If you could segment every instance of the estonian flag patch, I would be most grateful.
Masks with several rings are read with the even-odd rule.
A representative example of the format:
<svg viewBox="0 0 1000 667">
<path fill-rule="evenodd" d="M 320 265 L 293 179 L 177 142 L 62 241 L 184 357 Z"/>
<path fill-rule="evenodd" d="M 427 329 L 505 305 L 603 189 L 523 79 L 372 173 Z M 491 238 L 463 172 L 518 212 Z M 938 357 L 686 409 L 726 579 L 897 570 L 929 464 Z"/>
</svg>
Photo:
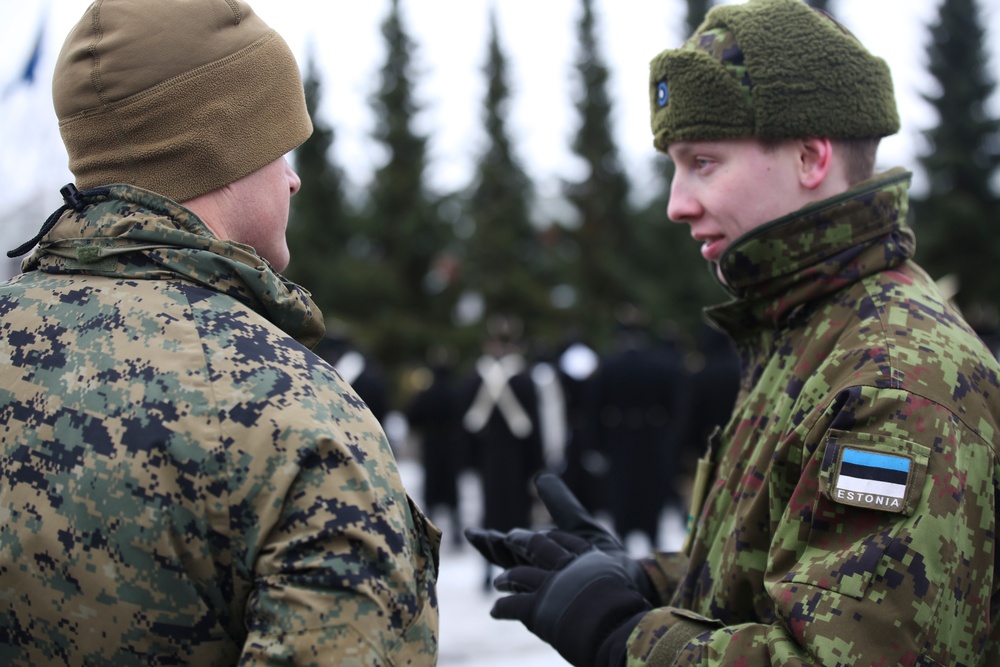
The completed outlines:
<svg viewBox="0 0 1000 667">
<path fill-rule="evenodd" d="M 889 511 L 902 512 L 905 507 L 913 463 L 909 457 L 885 454 L 844 446 L 838 471 L 834 481 L 832 499 L 845 504 Z"/>
</svg>

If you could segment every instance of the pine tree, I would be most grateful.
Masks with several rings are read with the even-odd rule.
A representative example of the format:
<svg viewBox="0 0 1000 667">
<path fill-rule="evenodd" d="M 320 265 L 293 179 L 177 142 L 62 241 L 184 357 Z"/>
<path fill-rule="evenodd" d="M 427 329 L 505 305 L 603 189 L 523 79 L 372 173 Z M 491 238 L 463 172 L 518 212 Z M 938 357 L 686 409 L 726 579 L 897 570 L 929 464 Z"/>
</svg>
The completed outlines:
<svg viewBox="0 0 1000 667">
<path fill-rule="evenodd" d="M 414 45 L 403 23 L 398 0 L 392 0 L 390 10 L 381 27 L 388 51 L 380 73 L 379 86 L 371 101 L 377 120 L 374 136 L 387 155 L 387 162 L 376 170 L 369 191 L 368 204 L 359 233 L 352 241 L 352 251 L 365 264 L 348 287 L 364 295 L 364 301 L 354 320 L 355 333 L 392 375 L 397 375 L 405 365 L 423 357 L 424 351 L 432 342 L 440 342 L 449 336 L 452 299 L 449 262 L 445 253 L 450 241 L 449 229 L 438 214 L 435 202 L 425 183 L 427 160 L 427 138 L 413 131 L 413 121 L 420 108 L 415 98 L 411 73 Z"/>
<path fill-rule="evenodd" d="M 582 181 L 564 183 L 565 194 L 578 213 L 579 225 L 575 232 L 579 254 L 575 283 L 578 293 L 576 313 L 578 319 L 599 346 L 609 338 L 613 323 L 612 314 L 621 302 L 632 300 L 634 279 L 629 267 L 631 212 L 628 202 L 630 184 L 621 162 L 611 131 L 612 105 L 607 90 L 609 71 L 599 52 L 592 0 L 581 0 L 582 13 L 578 24 L 579 52 L 575 65 L 581 85 L 575 104 L 581 123 L 572 145 L 573 152 L 586 164 L 587 172 Z"/>
<path fill-rule="evenodd" d="M 539 237 L 530 216 L 533 199 L 532 183 L 514 154 L 506 125 L 510 92 L 507 80 L 507 59 L 501 47 L 495 14 L 491 12 L 487 61 L 483 70 L 487 80 L 487 90 L 483 105 L 484 126 L 487 138 L 485 149 L 478 159 L 477 174 L 468 199 L 466 223 L 472 227 L 464 246 L 465 251 L 461 270 L 463 287 L 482 298 L 486 315 L 498 314 L 518 316 L 523 322 L 527 336 L 547 336 L 554 315 L 543 278 L 548 259 L 539 242 Z"/>
<path fill-rule="evenodd" d="M 342 272 L 345 259 L 344 249 L 354 223 L 354 215 L 345 202 L 343 172 L 331 160 L 331 151 L 335 141 L 335 131 L 317 114 L 321 98 L 321 83 L 314 59 L 310 53 L 303 82 L 308 112 L 312 119 L 314 132 L 294 153 L 294 164 L 301 181 L 301 189 L 291 200 L 287 238 L 292 260 L 286 272 L 289 278 L 310 290 L 316 303 L 326 315 L 332 315 L 344 305 L 341 293 L 332 287 L 338 273 Z"/>
<path fill-rule="evenodd" d="M 928 192 L 915 203 L 915 225 L 918 235 L 918 259 L 936 279 L 950 273 L 958 277 L 959 291 L 955 301 L 964 309 L 996 303 L 1000 292 L 1000 241 L 993 227 L 1000 214 L 1000 202 L 991 184 L 1000 163 L 1000 121 L 988 113 L 987 104 L 996 86 L 987 67 L 983 28 L 976 0 L 942 0 L 937 21 L 930 27 L 929 70 L 939 86 L 939 92 L 923 96 L 938 112 L 938 124 L 924 133 L 931 147 L 918 159 L 928 175 Z"/>
</svg>

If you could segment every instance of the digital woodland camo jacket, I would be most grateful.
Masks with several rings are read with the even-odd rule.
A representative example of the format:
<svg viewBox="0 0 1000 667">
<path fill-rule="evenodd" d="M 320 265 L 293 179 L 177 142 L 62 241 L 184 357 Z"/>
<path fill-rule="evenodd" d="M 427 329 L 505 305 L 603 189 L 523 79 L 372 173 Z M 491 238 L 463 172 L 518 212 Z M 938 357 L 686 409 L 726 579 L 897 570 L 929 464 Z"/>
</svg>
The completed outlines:
<svg viewBox="0 0 1000 667">
<path fill-rule="evenodd" d="M 750 232 L 728 249 L 721 262 L 735 300 L 710 310 L 709 316 L 735 339 L 744 362 L 743 384 L 734 414 L 710 454 L 714 469 L 689 553 L 689 565 L 668 606 L 646 614 L 630 639 L 628 664 L 736 667 L 787 666 L 1000 666 L 1000 604 L 996 526 L 998 467 L 996 448 L 1000 410 L 1000 367 L 970 329 L 947 304 L 927 275 L 911 261 L 915 240 L 905 222 L 908 173 L 896 170 Z M 673 642 L 689 620 L 700 619 L 700 634 L 690 641 Z M 677 566 L 683 555 L 661 555 L 662 570 Z"/>
<path fill-rule="evenodd" d="M 115 186 L 78 211 L 69 210 L 22 266 L 26 272 L 0 288 L 0 665 L 19 665 L 432 665 L 436 663 L 438 618 L 435 587 L 439 533 L 407 498 L 384 432 L 363 403 L 335 371 L 306 348 L 323 333 L 319 312 L 304 291 L 281 278 L 247 247 L 216 239 L 198 218 L 177 204 L 135 187 Z"/>
</svg>

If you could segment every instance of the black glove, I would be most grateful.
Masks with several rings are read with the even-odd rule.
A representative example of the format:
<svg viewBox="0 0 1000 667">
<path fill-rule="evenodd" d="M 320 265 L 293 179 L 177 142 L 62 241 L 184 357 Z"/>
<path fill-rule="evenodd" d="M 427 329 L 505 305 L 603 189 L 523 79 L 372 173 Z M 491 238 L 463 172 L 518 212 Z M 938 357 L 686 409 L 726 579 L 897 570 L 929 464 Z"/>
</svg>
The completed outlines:
<svg viewBox="0 0 1000 667">
<path fill-rule="evenodd" d="M 535 478 L 534 482 L 539 496 L 552 518 L 557 528 L 585 539 L 599 549 L 608 553 L 625 552 L 624 547 L 616 536 L 605 528 L 587 511 L 560 477 L 552 473 L 540 473 Z"/>
<path fill-rule="evenodd" d="M 555 523 L 557 530 L 577 536 L 617 560 L 628 573 L 635 588 L 655 606 L 661 603 L 660 596 L 649 577 L 638 561 L 630 557 L 621 542 L 598 522 L 582 505 L 559 476 L 551 473 L 541 473 L 535 479 L 535 485 L 539 496 Z M 523 545 L 531 536 L 516 533 L 530 533 L 519 528 L 504 534 L 494 530 L 466 529 L 465 537 L 488 561 L 505 569 L 527 564 L 523 556 Z"/>
<path fill-rule="evenodd" d="M 520 531 L 531 535 L 519 535 L 513 550 L 530 564 L 516 566 L 502 573 L 494 583 L 498 590 L 514 594 L 496 600 L 491 612 L 493 618 L 519 620 L 532 632 L 551 645 L 569 662 L 577 667 L 619 667 L 624 664 L 627 639 L 641 618 L 652 606 L 634 587 L 631 577 L 618 558 L 594 548 L 581 538 L 563 532 L 535 533 Z"/>
</svg>

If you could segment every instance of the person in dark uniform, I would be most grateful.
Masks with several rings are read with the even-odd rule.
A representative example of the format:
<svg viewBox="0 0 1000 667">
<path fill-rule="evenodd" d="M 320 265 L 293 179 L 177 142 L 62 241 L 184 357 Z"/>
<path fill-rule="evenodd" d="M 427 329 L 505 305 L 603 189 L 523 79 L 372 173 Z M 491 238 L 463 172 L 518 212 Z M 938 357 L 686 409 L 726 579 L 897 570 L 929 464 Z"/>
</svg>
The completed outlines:
<svg viewBox="0 0 1000 667">
<path fill-rule="evenodd" d="M 406 415 L 409 425 L 420 437 L 420 457 L 424 473 L 423 496 L 425 510 L 433 516 L 435 512 L 443 512 L 451 526 L 451 534 L 449 538 L 454 546 L 460 547 L 465 543 L 462 539 L 462 522 L 458 484 L 459 475 L 468 463 L 468 456 L 461 445 L 459 399 L 453 364 L 446 349 L 437 349 L 430 352 L 429 368 L 432 378 L 430 385 L 416 394 L 407 408 Z"/>
<path fill-rule="evenodd" d="M 621 315 L 614 349 L 602 360 L 594 381 L 594 432 L 609 464 L 607 493 L 608 507 L 616 530 L 623 539 L 636 532 L 645 536 L 653 548 L 658 544 L 660 518 L 667 499 L 674 495 L 676 460 L 675 426 L 681 374 L 679 365 L 653 345 L 642 327 L 636 313 Z"/>
<path fill-rule="evenodd" d="M 607 459 L 599 450 L 590 422 L 593 411 L 593 383 L 600 360 L 598 353 L 580 337 L 571 336 L 568 344 L 559 356 L 557 367 L 565 402 L 567 433 L 564 462 L 560 475 L 579 500 L 590 512 L 595 513 L 606 509 Z"/>
<path fill-rule="evenodd" d="M 519 324 L 508 318 L 494 317 L 488 323 L 488 335 L 483 354 L 476 362 L 475 369 L 462 391 L 461 423 L 482 482 L 483 494 L 482 528 L 504 531 L 532 524 L 533 493 L 530 480 L 545 466 L 539 425 L 537 392 L 527 364 L 518 346 Z M 490 581 L 492 570 L 487 563 L 487 585 Z"/>
</svg>

